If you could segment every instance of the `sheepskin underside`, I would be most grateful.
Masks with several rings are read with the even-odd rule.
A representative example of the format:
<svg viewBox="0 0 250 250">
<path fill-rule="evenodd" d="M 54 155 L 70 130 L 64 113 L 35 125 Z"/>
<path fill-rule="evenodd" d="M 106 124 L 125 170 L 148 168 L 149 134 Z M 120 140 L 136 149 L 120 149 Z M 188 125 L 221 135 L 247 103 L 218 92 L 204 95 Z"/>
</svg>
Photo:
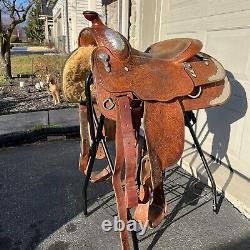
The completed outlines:
<svg viewBox="0 0 250 250">
<path fill-rule="evenodd" d="M 70 55 L 65 64 L 63 72 L 63 92 L 65 99 L 69 102 L 78 103 L 82 100 L 85 100 L 85 96 L 84 91 L 86 74 L 90 71 L 91 67 L 91 61 L 90 63 L 91 54 L 95 48 L 96 47 L 91 45 L 84 47 L 80 47 L 77 49 Z M 94 93 L 91 94 L 94 95 Z"/>
</svg>

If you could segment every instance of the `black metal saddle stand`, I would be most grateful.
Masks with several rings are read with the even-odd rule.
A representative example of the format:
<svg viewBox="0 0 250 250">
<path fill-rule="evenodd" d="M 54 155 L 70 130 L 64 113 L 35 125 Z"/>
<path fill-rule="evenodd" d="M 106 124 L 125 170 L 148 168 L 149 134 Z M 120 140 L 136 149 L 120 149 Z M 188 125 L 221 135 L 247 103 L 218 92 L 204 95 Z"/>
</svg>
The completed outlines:
<svg viewBox="0 0 250 250">
<path fill-rule="evenodd" d="M 87 208 L 87 190 L 95 160 L 96 156 L 97 150 L 99 143 L 103 143 L 102 144 L 104 150 L 105 156 L 111 169 L 112 173 L 114 172 L 114 165 L 112 161 L 111 156 L 104 137 L 102 132 L 103 130 L 105 117 L 101 114 L 98 120 L 92 101 L 90 87 L 93 81 L 92 73 L 90 72 L 87 76 L 85 82 L 85 91 L 87 111 L 87 117 L 88 121 L 91 140 L 91 144 L 89 150 L 89 157 L 87 165 L 87 174 L 83 184 L 83 205 L 84 215 L 86 216 L 88 215 Z M 210 181 L 213 195 L 213 211 L 218 213 L 219 206 L 217 196 L 216 185 L 214 179 L 210 170 L 208 164 L 192 126 L 191 122 L 193 122 L 193 126 L 196 122 L 196 119 L 192 111 L 187 111 L 189 112 L 184 112 L 185 124 L 188 127 L 194 142 L 193 146 L 197 149 Z M 135 250 L 139 250 L 138 241 L 136 231 L 132 231 L 131 234 L 132 236 L 133 246 Z M 127 214 L 128 220 L 133 219 L 128 208 Z"/>
</svg>

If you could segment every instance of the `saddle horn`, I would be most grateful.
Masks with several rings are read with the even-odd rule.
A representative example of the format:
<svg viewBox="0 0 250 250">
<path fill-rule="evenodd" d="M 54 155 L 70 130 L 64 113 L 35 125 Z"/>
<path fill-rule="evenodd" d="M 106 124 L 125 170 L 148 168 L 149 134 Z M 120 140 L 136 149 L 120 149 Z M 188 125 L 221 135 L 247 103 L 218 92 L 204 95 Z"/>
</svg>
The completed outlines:
<svg viewBox="0 0 250 250">
<path fill-rule="evenodd" d="M 94 11 L 84 11 L 83 14 L 84 16 L 87 20 L 92 22 L 92 25 L 104 25 L 101 20 L 98 13 Z"/>
<path fill-rule="evenodd" d="M 102 21 L 98 13 L 93 11 L 84 11 L 83 14 L 84 16 L 87 20 L 92 22 L 92 27 L 90 28 L 86 28 L 82 30 L 79 37 L 80 45 L 82 44 L 86 45 L 85 39 L 86 40 L 90 40 L 84 37 L 86 36 L 90 36 L 90 35 L 86 33 L 91 32 L 91 36 L 99 47 L 102 46 L 106 47 L 118 60 L 123 60 L 127 58 L 128 58 L 131 49 L 129 44 L 125 37 L 116 31 L 113 30 L 105 26 Z"/>
</svg>

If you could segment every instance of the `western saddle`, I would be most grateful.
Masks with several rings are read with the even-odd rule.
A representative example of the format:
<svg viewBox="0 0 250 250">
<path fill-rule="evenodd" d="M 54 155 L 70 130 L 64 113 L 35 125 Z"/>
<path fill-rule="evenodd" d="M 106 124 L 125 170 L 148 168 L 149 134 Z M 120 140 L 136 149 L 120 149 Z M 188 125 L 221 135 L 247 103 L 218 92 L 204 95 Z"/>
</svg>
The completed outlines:
<svg viewBox="0 0 250 250">
<path fill-rule="evenodd" d="M 166 207 L 163 188 L 162 172 L 179 160 L 183 152 L 184 144 L 184 112 L 225 104 L 230 95 L 230 85 L 226 76 L 225 71 L 221 64 L 211 56 L 201 52 L 202 44 L 199 40 L 186 38 L 179 38 L 162 41 L 151 45 L 144 53 L 132 48 L 124 36 L 104 25 L 96 12 L 85 10 L 84 15 L 87 20 L 92 22 L 92 27 L 84 28 L 79 35 L 79 48 L 94 46 L 95 48 L 91 54 L 91 68 L 95 89 L 95 96 L 98 110 L 107 118 L 116 122 L 115 140 L 116 150 L 115 166 L 112 181 L 116 199 L 118 214 L 120 219 L 127 223 L 127 208 L 135 208 L 134 219 L 146 223 L 151 227 L 155 227 L 160 224 L 166 213 Z M 88 129 L 84 118 L 81 122 L 82 147 L 80 162 L 81 169 L 85 174 L 88 160 Z M 100 172 L 91 177 L 93 182 L 104 180 L 110 175 L 110 168 L 106 167 Z M 129 249 L 128 231 L 120 231 L 122 249 Z M 144 131 L 146 146 L 144 150 L 139 150 L 138 141 L 140 129 Z M 123 189 L 121 174 L 123 167 L 125 168 L 125 184 Z M 86 109 L 82 105 L 80 111 L 86 118 Z M 140 174 L 140 180 L 137 184 L 135 180 L 139 168 Z"/>
</svg>

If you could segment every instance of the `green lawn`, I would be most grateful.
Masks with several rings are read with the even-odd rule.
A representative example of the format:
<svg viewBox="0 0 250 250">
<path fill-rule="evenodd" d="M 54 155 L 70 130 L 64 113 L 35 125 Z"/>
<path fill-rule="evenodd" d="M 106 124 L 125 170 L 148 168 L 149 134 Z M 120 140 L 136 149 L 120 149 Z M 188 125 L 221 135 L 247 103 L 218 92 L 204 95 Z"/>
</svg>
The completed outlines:
<svg viewBox="0 0 250 250">
<path fill-rule="evenodd" d="M 13 55 L 11 56 L 12 68 L 12 73 L 13 75 L 20 74 L 31 74 L 32 72 L 32 67 L 33 69 L 33 73 L 38 70 L 43 70 L 47 67 L 50 70 L 55 71 L 53 70 L 61 71 L 63 67 L 66 58 L 65 56 L 57 55 L 43 55 L 32 54 L 28 55 Z"/>
<path fill-rule="evenodd" d="M 31 74 L 32 72 L 32 62 L 35 60 L 40 59 L 38 58 L 42 55 L 13 55 L 12 57 L 11 55 L 12 69 L 12 73 L 13 75 L 20 74 Z"/>
</svg>

